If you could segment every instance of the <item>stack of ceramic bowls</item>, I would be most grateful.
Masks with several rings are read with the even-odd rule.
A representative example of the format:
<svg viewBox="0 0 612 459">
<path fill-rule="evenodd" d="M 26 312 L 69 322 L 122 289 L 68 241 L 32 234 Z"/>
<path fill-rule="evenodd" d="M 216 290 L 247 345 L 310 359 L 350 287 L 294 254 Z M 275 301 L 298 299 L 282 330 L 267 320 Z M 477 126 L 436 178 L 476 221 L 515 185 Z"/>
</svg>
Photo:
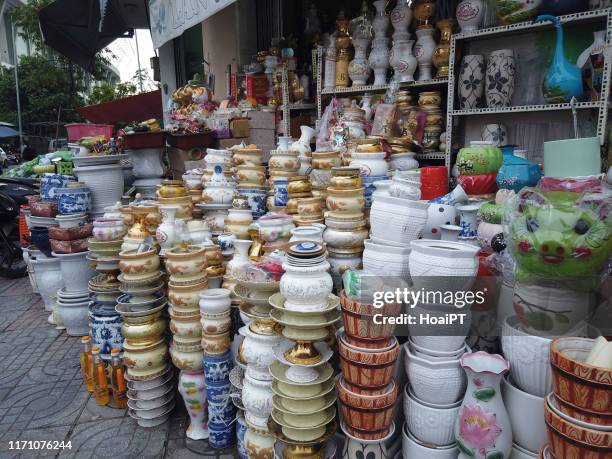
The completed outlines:
<svg viewBox="0 0 612 459">
<path fill-rule="evenodd" d="M 232 201 L 232 208 L 228 210 L 228 214 L 224 222 L 224 232 L 233 234 L 238 239 L 249 239 L 249 228 L 254 219 L 248 203 L 248 199 L 246 196 L 238 195 Z"/>
<path fill-rule="evenodd" d="M 341 166 L 341 159 L 339 151 L 332 151 L 318 150 L 312 153 L 312 169 L 310 173 L 310 179 L 312 186 L 312 190 L 313 196 L 325 199 L 327 196 L 327 189 L 330 185 L 331 174 L 332 168 Z"/>
<path fill-rule="evenodd" d="M 550 345 L 550 359 L 552 370 L 553 391 L 546 396 L 544 412 L 550 458 L 558 458 L 574 457 L 602 459 L 612 457 L 612 451 L 612 372 L 607 341 L 601 337 L 597 340 L 573 337 L 556 338 Z M 586 361 L 597 361 L 597 366 Z"/>
<path fill-rule="evenodd" d="M 339 333 L 339 350 L 342 375 L 336 380 L 336 387 L 338 391 L 343 422 L 342 427 L 347 433 L 360 440 L 378 440 L 383 442 L 389 439 L 396 412 L 395 405 L 400 393 L 399 384 L 394 378 L 397 360 L 400 350 L 399 344 L 394 336 L 395 326 L 391 324 L 375 323 L 374 314 L 381 314 L 385 316 L 395 316 L 400 313 L 401 303 L 389 303 L 379 310 L 372 305 L 365 302 L 365 298 L 353 299 L 343 293 L 341 299 L 344 330 Z"/>
<path fill-rule="evenodd" d="M 57 301 L 58 311 L 65 328 L 68 335 L 73 336 L 82 336 L 90 333 L 88 315 L 88 308 L 90 301 L 88 289 L 80 290 L 69 290 L 65 287 L 57 291 Z"/>
<path fill-rule="evenodd" d="M 87 251 L 87 240 L 92 234 L 92 224 L 85 222 L 87 214 L 81 213 L 82 214 L 58 215 L 54 218 L 58 224 L 57 226 L 50 226 L 48 229 L 49 242 L 52 250 L 57 253 L 74 253 Z"/>
<path fill-rule="evenodd" d="M 269 299 L 273 309 L 269 315 L 283 327 L 282 334 L 284 338 L 274 349 L 275 360 L 269 368 L 273 378 L 272 390 L 275 394 L 271 416 L 274 422 L 274 434 L 284 444 L 284 454 L 289 457 L 298 449 L 309 448 L 312 454 L 325 449 L 325 444 L 336 429 L 334 404 L 336 396 L 333 390 L 332 368 L 329 361 L 333 354 L 326 340 L 330 339 L 329 330 L 340 318 L 338 307 L 339 299 L 331 293 L 333 285 L 324 247 L 320 244 L 312 242 L 295 242 L 287 247 L 287 262 L 282 266 L 285 270 L 280 283 L 280 292 Z"/>
<path fill-rule="evenodd" d="M 135 419 L 140 427 L 154 427 L 162 424 L 167 421 L 175 405 L 174 394 L 175 396 L 175 385 L 174 374 L 171 366 L 167 366 L 163 372 L 157 376 L 153 378 L 145 380 L 132 379 L 129 375 L 126 375 L 128 391 L 128 415 Z"/>
</svg>

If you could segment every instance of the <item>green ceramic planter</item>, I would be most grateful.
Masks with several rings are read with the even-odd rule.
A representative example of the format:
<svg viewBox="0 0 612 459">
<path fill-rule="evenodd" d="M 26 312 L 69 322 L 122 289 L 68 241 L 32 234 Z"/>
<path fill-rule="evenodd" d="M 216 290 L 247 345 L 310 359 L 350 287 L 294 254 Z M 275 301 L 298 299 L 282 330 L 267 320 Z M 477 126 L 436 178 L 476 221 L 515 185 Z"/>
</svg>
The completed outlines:
<svg viewBox="0 0 612 459">
<path fill-rule="evenodd" d="M 501 150 L 487 142 L 471 142 L 470 147 L 465 147 L 459 151 L 457 159 L 457 165 L 461 175 L 497 174 L 497 173 L 503 162 L 503 156 Z"/>
</svg>

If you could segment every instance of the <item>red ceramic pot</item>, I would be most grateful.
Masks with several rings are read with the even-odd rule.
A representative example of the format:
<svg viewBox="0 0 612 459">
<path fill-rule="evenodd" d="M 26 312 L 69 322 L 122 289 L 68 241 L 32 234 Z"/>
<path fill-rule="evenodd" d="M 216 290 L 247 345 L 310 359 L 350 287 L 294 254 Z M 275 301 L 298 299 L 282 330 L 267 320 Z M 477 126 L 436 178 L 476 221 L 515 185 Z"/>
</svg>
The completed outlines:
<svg viewBox="0 0 612 459">
<path fill-rule="evenodd" d="M 583 410 L 597 414 L 610 415 L 612 411 L 612 370 L 590 365 L 583 363 L 593 345 L 593 340 L 584 338 L 567 337 L 553 340 L 550 345 L 550 360 L 552 368 L 553 392 L 561 401 Z"/>
<path fill-rule="evenodd" d="M 496 180 L 497 174 L 481 174 L 479 175 L 469 175 L 471 176 L 461 175 L 458 177 L 458 181 L 468 195 L 482 195 L 496 193 L 498 189 Z"/>
<path fill-rule="evenodd" d="M 429 200 L 446 194 L 449 192 L 448 181 L 448 169 L 444 166 L 430 166 L 419 169 L 421 170 L 421 200 Z"/>
<path fill-rule="evenodd" d="M 395 404 L 398 396 L 398 386 L 395 381 L 388 385 L 386 390 L 383 394 L 371 396 L 361 395 L 350 391 L 344 383 L 343 377 L 339 377 L 336 381 L 336 386 L 340 402 L 340 409 L 344 420 L 347 426 L 358 431 L 358 438 L 363 438 L 364 433 L 368 433 L 376 438 L 382 438 L 387 434 L 392 422 L 394 418 Z"/>
<path fill-rule="evenodd" d="M 375 351 L 373 352 L 367 349 L 357 348 L 348 344 L 342 336 L 339 340 L 338 346 L 340 357 L 340 367 L 346 379 L 350 384 L 364 388 L 378 388 L 388 386 L 392 380 L 395 370 L 396 361 L 400 351 L 399 345 L 396 338 L 393 338 L 393 346 L 387 350 Z"/>
<path fill-rule="evenodd" d="M 544 414 L 547 431 L 547 435 L 551 451 L 555 458 L 590 459 L 609 459 L 612 455 L 612 432 L 588 429 L 572 423 L 556 414 L 550 407 L 548 403 L 544 403 Z"/>
</svg>

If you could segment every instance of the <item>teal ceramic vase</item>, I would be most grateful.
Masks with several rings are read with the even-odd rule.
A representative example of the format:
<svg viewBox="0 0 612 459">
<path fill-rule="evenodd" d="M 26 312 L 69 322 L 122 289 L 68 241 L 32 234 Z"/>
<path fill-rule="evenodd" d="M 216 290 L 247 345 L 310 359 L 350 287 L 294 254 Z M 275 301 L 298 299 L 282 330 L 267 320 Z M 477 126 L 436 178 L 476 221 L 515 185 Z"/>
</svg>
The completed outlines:
<svg viewBox="0 0 612 459">
<path fill-rule="evenodd" d="M 573 97 L 580 98 L 583 94 L 583 90 L 582 75 L 580 70 L 576 65 L 572 64 L 566 59 L 564 51 L 564 39 L 562 26 L 558 18 L 554 16 L 546 15 L 541 15 L 536 18 L 535 22 L 542 22 L 549 21 L 553 23 L 556 31 L 556 38 L 555 51 L 551 65 L 544 81 L 544 96 L 548 103 L 554 104 L 559 103 L 568 103 Z"/>
<path fill-rule="evenodd" d="M 518 156 L 514 155 L 515 146 L 506 146 L 501 148 L 503 156 L 503 163 L 497 175 L 497 184 L 499 189 L 507 189 L 512 190 L 518 193 L 523 188 L 527 186 L 535 186 L 541 177 L 541 172 L 538 165 Z"/>
</svg>

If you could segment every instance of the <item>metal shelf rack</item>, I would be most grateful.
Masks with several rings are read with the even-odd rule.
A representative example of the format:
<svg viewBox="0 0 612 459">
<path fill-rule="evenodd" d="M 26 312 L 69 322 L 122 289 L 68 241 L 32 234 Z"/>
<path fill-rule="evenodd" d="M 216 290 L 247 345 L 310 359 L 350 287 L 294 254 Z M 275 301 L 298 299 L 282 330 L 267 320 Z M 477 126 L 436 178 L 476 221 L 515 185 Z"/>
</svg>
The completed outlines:
<svg viewBox="0 0 612 459">
<path fill-rule="evenodd" d="M 457 58 L 462 54 L 461 47 L 475 41 L 496 38 L 506 38 L 513 35 L 533 33 L 542 30 L 553 30 L 553 25 L 549 23 L 524 22 L 512 25 L 483 29 L 471 32 L 455 34 L 451 40 L 447 108 L 446 152 L 445 162 L 450 171 L 454 137 L 455 123 L 463 117 L 478 115 L 521 114 L 533 112 L 549 112 L 567 110 L 571 110 L 570 104 L 525 105 L 500 108 L 486 108 L 467 110 L 455 109 L 456 97 L 456 72 L 458 68 Z M 600 100 L 596 102 L 582 102 L 577 104 L 577 109 L 598 111 L 597 134 L 602 146 L 605 141 L 605 134 L 609 108 L 610 80 L 612 67 L 610 61 L 612 54 L 612 8 L 585 12 L 558 17 L 562 24 L 583 25 L 606 23 L 606 41 L 608 45 L 608 50 L 605 57 L 604 70 Z"/>
<path fill-rule="evenodd" d="M 287 68 L 284 65 L 281 70 L 282 99 L 282 103 L 278 108 L 282 113 L 281 130 L 285 136 L 290 136 L 290 115 L 292 111 L 302 111 L 315 110 L 318 106 L 314 103 L 290 103 L 289 85 Z"/>
</svg>

